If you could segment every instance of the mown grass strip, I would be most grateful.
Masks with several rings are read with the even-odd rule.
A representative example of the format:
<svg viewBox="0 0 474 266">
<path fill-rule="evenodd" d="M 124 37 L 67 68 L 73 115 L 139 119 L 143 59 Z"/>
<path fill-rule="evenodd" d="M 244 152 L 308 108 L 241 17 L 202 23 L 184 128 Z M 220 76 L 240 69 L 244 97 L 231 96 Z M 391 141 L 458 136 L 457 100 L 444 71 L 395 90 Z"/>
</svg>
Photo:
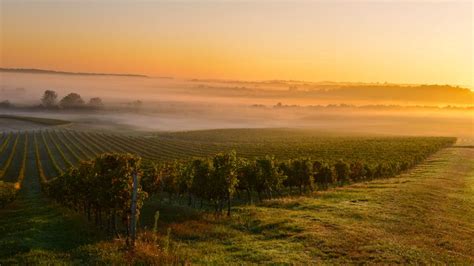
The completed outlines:
<svg viewBox="0 0 474 266">
<path fill-rule="evenodd" d="M 81 154 L 81 156 L 79 156 L 82 160 L 87 159 L 89 159 L 93 156 L 91 156 L 84 151 L 83 147 L 80 147 L 80 145 L 78 142 L 71 139 L 71 135 L 69 132 L 62 130 L 58 132 L 60 132 L 64 139 L 64 144 L 68 143 L 73 146 L 73 148 Z M 76 154 L 77 156 L 77 153 Z"/>
<path fill-rule="evenodd" d="M 68 130 L 68 132 L 74 139 L 77 143 L 85 148 L 91 156 L 91 157 L 95 157 L 98 154 L 102 153 L 103 151 L 101 148 L 87 140 L 84 136 L 85 135 L 76 131 L 72 131 Z"/>
<path fill-rule="evenodd" d="M 46 184 L 48 179 L 44 172 L 43 165 L 42 167 L 41 159 L 40 155 L 38 142 L 37 140 L 36 133 L 33 133 L 35 150 L 35 158 L 36 166 L 40 180 L 41 184 Z"/>
<path fill-rule="evenodd" d="M 1 169 L 0 170 L 0 179 L 3 179 L 6 171 L 10 166 L 12 162 L 16 152 L 17 145 L 19 141 L 20 134 L 17 134 L 13 145 L 12 150 L 9 155 L 8 158 Z"/>
<path fill-rule="evenodd" d="M 9 143 L 9 142 L 11 139 L 13 135 L 12 131 L 6 138 L 0 147 L 0 154 L 2 154 L 4 150 L 5 150 Z"/>
<path fill-rule="evenodd" d="M 57 139 L 59 143 L 59 146 L 65 147 L 67 153 L 71 154 L 74 159 L 78 162 L 82 161 L 85 158 L 81 158 L 67 143 L 63 140 L 64 136 L 62 137 L 59 136 L 57 132 L 58 131 L 53 131 L 54 133 L 53 132 L 56 141 Z"/>
<path fill-rule="evenodd" d="M 109 148 L 116 152 L 123 153 L 135 153 L 125 149 L 127 148 L 122 146 L 124 145 L 121 145 L 115 142 L 110 136 L 98 133 L 94 134 L 93 138 L 98 140 L 102 142 L 100 143 L 106 143 Z"/>
<path fill-rule="evenodd" d="M 94 135 L 88 132 L 82 132 L 80 133 L 83 137 L 83 139 L 87 140 L 94 148 L 100 150 L 100 153 L 112 152 L 119 151 L 115 148 L 117 147 L 111 147 L 109 142 L 98 142 L 95 136 L 95 133 Z"/>
<path fill-rule="evenodd" d="M 59 144 L 58 144 L 56 139 L 52 137 L 51 131 L 47 131 L 48 136 L 50 140 L 57 150 L 60 156 L 66 164 L 66 167 L 72 167 L 73 165 L 71 162 L 64 153 Z"/>
<path fill-rule="evenodd" d="M 41 131 L 40 134 L 41 135 L 44 146 L 46 149 L 48 156 L 53 167 L 58 175 L 62 175 L 63 174 L 63 170 L 59 167 L 57 162 L 52 153 L 51 150 L 48 145 L 46 140 L 45 135 L 43 131 Z"/>
<path fill-rule="evenodd" d="M 17 179 L 17 180 L 15 183 L 15 187 L 16 189 L 20 189 L 23 181 L 25 177 L 26 166 L 28 149 L 28 133 L 25 132 L 24 134 L 25 136 L 23 153 L 21 165 Z"/>
</svg>

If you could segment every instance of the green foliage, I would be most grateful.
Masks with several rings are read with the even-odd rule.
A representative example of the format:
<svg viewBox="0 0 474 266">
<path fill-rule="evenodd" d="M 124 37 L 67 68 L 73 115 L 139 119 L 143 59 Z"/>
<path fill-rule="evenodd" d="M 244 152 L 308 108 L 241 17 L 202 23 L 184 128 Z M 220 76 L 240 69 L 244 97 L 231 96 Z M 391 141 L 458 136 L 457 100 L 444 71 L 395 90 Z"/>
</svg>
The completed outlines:
<svg viewBox="0 0 474 266">
<path fill-rule="evenodd" d="M 233 152 L 218 154 L 213 157 L 213 166 L 211 190 L 211 198 L 214 202 L 217 210 L 222 211 L 224 201 L 227 201 L 227 214 L 230 215 L 230 210 L 231 200 L 236 190 L 238 182 L 237 173 L 238 166 L 237 159 L 235 151 L 231 151 Z"/>
<path fill-rule="evenodd" d="M 209 159 L 196 159 L 191 162 L 193 169 L 193 181 L 191 186 L 191 190 L 194 195 L 199 198 L 207 200 L 211 198 L 211 192 L 207 189 L 208 185 L 212 183 L 211 175 L 212 171 L 212 165 Z M 202 204 L 202 199 L 201 202 Z"/>
<path fill-rule="evenodd" d="M 72 209 L 81 212 L 101 228 L 111 232 L 124 232 L 129 223 L 131 184 L 131 172 L 136 171 L 141 176 L 140 207 L 145 193 L 154 194 L 161 200 L 168 197 L 169 202 L 188 196 L 193 201 L 200 201 L 215 207 L 221 213 L 226 203 L 229 211 L 232 201 L 242 203 L 241 193 L 249 195 L 248 200 L 260 193 L 262 199 L 273 198 L 289 193 L 295 188 L 301 188 L 302 192 L 317 188 L 322 189 L 344 182 L 364 182 L 371 179 L 390 177 L 408 170 L 438 150 L 453 143 L 453 138 L 345 138 L 340 142 L 332 138 L 318 138 L 318 142 L 310 137 L 281 140 L 281 136 L 276 136 L 263 146 L 263 139 L 251 140 L 246 144 L 237 139 L 233 144 L 241 151 L 238 158 L 235 152 L 218 154 L 214 151 L 226 151 L 231 145 L 189 140 L 134 137 L 60 130 L 45 142 L 34 132 L 28 142 L 34 142 L 35 165 L 31 169 L 37 170 L 43 187 L 50 197 Z M 248 221 L 249 237 L 262 233 L 267 238 L 286 237 L 288 227 L 271 219 L 265 223 L 257 219 Z M 2 163 L 12 156 L 11 165 L 23 165 L 26 152 L 21 144 L 12 149 L 18 133 L 2 134 Z M 57 166 L 64 174 L 57 178 L 53 167 L 61 157 L 73 158 L 75 153 L 81 159 L 112 150 L 129 151 L 137 155 L 102 155 L 97 160 L 82 162 L 73 162 L 77 167 L 66 170 Z M 11 199 L 13 183 L 0 183 L 0 203 L 4 197 Z M 218 236 L 224 239 L 235 231 L 234 227 L 224 234 L 218 227 L 208 232 L 214 241 Z M 165 251 L 169 249 L 171 240 L 166 236 L 160 243 Z M 264 205 L 279 201 L 283 204 L 293 198 L 267 200 L 260 204 Z M 340 194 L 329 192 L 322 192 L 317 195 L 337 198 Z M 293 212 L 303 205 L 299 202 L 287 207 Z M 262 208 L 272 210 L 271 218 L 282 214 L 275 208 Z M 312 206 L 311 213 L 316 215 L 321 208 Z M 179 227 L 173 227 L 173 236 L 180 234 Z M 160 219 L 160 232 L 167 232 Z M 239 214 L 232 219 L 220 219 L 224 221 L 238 220 Z M 163 220 L 170 219 L 163 211 Z M 243 206 L 231 209 L 235 213 Z M 143 163 L 138 156 L 144 156 Z M 156 246 L 157 239 L 150 246 Z M 301 220 L 309 221 L 306 217 Z"/>
<path fill-rule="evenodd" d="M 60 147 L 62 151 L 69 159 L 82 154 L 75 146 L 87 152 L 90 157 L 107 152 L 119 152 L 136 154 L 147 160 L 164 163 L 172 163 L 176 160 L 192 160 L 196 158 L 208 158 L 222 152 L 228 152 L 235 150 L 239 157 L 249 159 L 262 158 L 268 155 L 274 156 L 276 160 L 281 161 L 303 158 L 311 158 L 311 160 L 325 162 L 332 164 L 341 159 L 349 163 L 356 161 L 373 166 L 382 162 L 390 163 L 397 162 L 406 170 L 441 148 L 451 145 L 455 140 L 454 138 L 432 137 L 342 137 L 321 136 L 315 133 L 297 134 L 287 130 L 288 137 L 284 137 L 283 133 L 274 132 L 270 130 L 265 131 L 261 130 L 256 133 L 248 134 L 250 139 L 244 141 L 237 131 L 227 130 L 229 137 L 235 136 L 235 140 L 227 142 L 213 142 L 201 140 L 201 138 L 215 139 L 210 132 L 198 132 L 192 134 L 199 134 L 199 138 L 191 134 L 187 140 L 179 133 L 168 134 L 161 137 L 129 137 L 118 135 L 67 130 L 61 130 L 66 139 L 70 139 L 78 145 L 66 145 L 70 147 Z M 54 145 L 48 144 L 53 152 Z"/>
<path fill-rule="evenodd" d="M 64 168 L 70 165 L 81 165 L 80 161 L 96 156 L 105 152 L 129 152 L 145 159 L 141 166 L 141 173 L 143 190 L 170 202 L 187 198 L 188 205 L 213 206 L 217 212 L 221 212 L 227 202 L 228 211 L 235 194 L 241 202 L 243 194 L 250 204 L 255 196 L 261 200 L 293 193 L 295 188 L 302 193 L 350 182 L 362 182 L 368 180 L 393 176 L 409 169 L 440 149 L 453 143 L 454 138 L 426 137 L 336 137 L 316 135 L 312 132 L 305 132 L 286 130 L 223 130 L 215 132 L 171 133 L 162 135 L 160 139 L 147 137 L 115 135 L 100 133 L 65 130 L 33 132 L 36 167 L 42 183 L 46 184 L 48 179 L 53 179 L 63 172 L 72 179 L 76 175 L 87 175 L 84 164 L 72 172 Z M 18 139 L 18 133 L 2 134 L 3 164 L 7 163 L 10 157 L 11 165 L 17 166 L 23 164 L 21 155 L 15 156 L 12 142 Z M 218 153 L 232 147 L 242 151 L 237 159 L 234 151 Z M 218 133 L 214 142 L 206 141 L 203 136 L 210 137 L 209 133 Z M 95 183 L 88 183 L 86 178 L 81 186 L 95 188 Z M 87 208 L 95 215 L 96 210 L 95 203 Z M 85 208 L 72 203 L 72 207 L 76 209 Z M 229 137 L 235 137 L 235 141 L 227 143 Z M 101 193 L 101 198 L 110 195 Z M 99 197 L 96 201 L 105 201 Z"/>
<path fill-rule="evenodd" d="M 349 167 L 350 175 L 350 179 L 355 182 L 358 182 L 367 178 L 367 172 L 364 164 L 358 161 L 354 161 L 356 162 L 352 162 Z"/>
<path fill-rule="evenodd" d="M 140 158 L 129 154 L 104 154 L 91 161 L 82 161 L 77 168 L 71 168 L 61 176 L 47 183 L 47 190 L 48 195 L 60 203 L 77 211 L 84 211 L 89 219 L 94 215 L 96 224 L 100 226 L 106 226 L 109 231 L 116 232 L 117 221 L 119 217 L 127 232 L 130 225 L 131 213 L 130 209 L 132 197 L 133 185 L 133 174 L 141 175 Z M 137 210 L 140 210 L 147 195 L 139 186 L 138 191 Z"/>
<path fill-rule="evenodd" d="M 257 190 L 258 170 L 257 166 L 255 161 L 245 159 L 241 159 L 239 163 L 238 176 L 239 181 L 238 185 L 238 189 L 242 191 L 247 191 L 247 199 L 249 203 L 252 203 L 252 193 Z"/>
<path fill-rule="evenodd" d="M 294 159 L 289 162 L 289 170 L 288 177 L 291 181 L 291 184 L 295 184 L 299 187 L 300 194 L 307 189 L 313 190 L 314 186 L 313 167 L 312 162 L 307 158 L 300 159 Z"/>
<path fill-rule="evenodd" d="M 330 166 L 326 163 L 322 163 L 318 161 L 317 161 L 313 163 L 313 168 L 315 172 L 314 177 L 315 177 L 315 181 L 320 189 L 327 189 L 329 185 L 333 183 L 336 179 L 332 170 L 331 166 Z"/>
<path fill-rule="evenodd" d="M 191 205 L 192 201 L 192 187 L 194 176 L 194 168 L 192 163 L 189 163 L 185 164 L 178 164 L 178 170 L 177 168 L 178 174 L 178 190 L 179 194 L 187 194 L 188 198 L 188 205 Z"/>
<path fill-rule="evenodd" d="M 164 163 L 160 169 L 160 173 L 163 186 L 163 191 L 169 193 L 170 195 L 177 194 L 179 191 L 179 186 L 178 181 L 180 173 L 179 171 L 180 165 L 180 163 L 176 161 L 169 163 Z"/>
<path fill-rule="evenodd" d="M 343 184 L 348 182 L 349 180 L 350 171 L 349 164 L 348 164 L 342 160 L 339 160 L 334 166 L 335 173 L 338 181 L 342 183 Z"/>
<path fill-rule="evenodd" d="M 160 170 L 157 164 L 152 162 L 147 161 L 142 163 L 142 176 L 141 181 L 142 187 L 144 191 L 150 194 L 157 194 L 159 193 L 161 188 L 162 188 L 162 177 L 160 171 Z"/>
<path fill-rule="evenodd" d="M 278 193 L 278 191 L 283 187 L 283 181 L 288 177 L 282 173 L 284 172 L 277 166 L 277 162 L 275 158 L 271 156 L 267 156 L 264 158 L 256 159 L 255 165 L 257 170 L 255 188 L 261 200 L 261 193 L 266 192 L 269 198 L 272 198 L 274 193 Z"/>
</svg>

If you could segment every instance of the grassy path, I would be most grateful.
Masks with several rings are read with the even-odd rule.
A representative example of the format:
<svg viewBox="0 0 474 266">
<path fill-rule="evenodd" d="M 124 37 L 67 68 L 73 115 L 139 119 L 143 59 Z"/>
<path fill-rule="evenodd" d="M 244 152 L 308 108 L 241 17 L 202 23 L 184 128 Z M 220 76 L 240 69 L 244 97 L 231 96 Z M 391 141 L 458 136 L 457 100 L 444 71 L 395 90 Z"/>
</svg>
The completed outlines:
<svg viewBox="0 0 474 266">
<path fill-rule="evenodd" d="M 0 209 L 0 265 L 7 264 L 35 264 L 39 262 L 49 264 L 53 263 L 66 262 L 70 259 L 68 252 L 82 245 L 94 242 L 96 234 L 89 229 L 84 220 L 64 210 L 60 207 L 43 197 L 41 193 L 39 180 L 35 168 L 33 141 L 30 141 L 28 149 L 26 174 L 20 194 L 17 200 L 5 209 Z"/>
<path fill-rule="evenodd" d="M 365 262 L 380 263 L 451 263 L 474 264 L 474 149 L 451 148 L 442 151 L 409 173 L 396 178 L 352 185 L 325 192 L 319 192 L 310 197 L 288 198 L 268 201 L 258 206 L 240 207 L 236 209 L 236 215 L 230 220 L 216 220 L 211 216 L 170 224 L 174 237 L 179 243 L 181 251 L 195 263 L 264 263 L 268 262 L 281 263 L 361 263 Z"/>
</svg>

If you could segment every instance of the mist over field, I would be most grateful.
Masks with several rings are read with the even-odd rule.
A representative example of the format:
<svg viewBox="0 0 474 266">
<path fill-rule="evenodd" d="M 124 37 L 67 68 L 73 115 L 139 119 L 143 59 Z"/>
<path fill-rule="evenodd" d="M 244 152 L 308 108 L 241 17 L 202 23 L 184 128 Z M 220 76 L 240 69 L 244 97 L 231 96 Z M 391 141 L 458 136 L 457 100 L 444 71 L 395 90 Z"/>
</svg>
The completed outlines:
<svg viewBox="0 0 474 266">
<path fill-rule="evenodd" d="M 471 106 L 474 94 L 471 90 L 457 86 L 375 83 L 309 82 L 289 80 L 257 81 L 188 79 L 181 79 L 170 77 L 146 77 L 71 75 L 51 74 L 32 74 L 17 72 L 0 72 L 0 98 L 27 103 L 39 103 L 39 99 L 45 89 L 52 89 L 63 95 L 70 92 L 77 92 L 86 98 L 95 97 L 102 97 L 110 103 L 121 103 L 136 99 L 146 100 L 147 102 L 168 101 L 206 103 L 216 103 L 238 105 L 250 105 L 254 104 L 273 105 L 279 102 L 289 105 L 316 105 L 339 104 L 369 105 L 388 104 L 392 105 Z"/>
<path fill-rule="evenodd" d="M 157 0 L 135 1 L 0 0 L 0 265 L 324 265 L 407 264 L 474 265 L 474 139 L 473 2 L 464 0 L 293 0 L 289 1 L 269 0 Z"/>
<path fill-rule="evenodd" d="M 449 135 L 465 137 L 471 137 L 473 133 L 472 107 L 468 105 L 474 95 L 470 90 L 451 86 L 431 86 L 380 84 L 310 83 L 291 81 L 276 81 L 254 82 L 211 80 L 188 80 L 168 78 L 63 75 L 53 74 L 1 73 L 0 100 L 7 100 L 17 105 L 39 105 L 41 96 L 46 89 L 56 90 L 60 98 L 71 92 L 79 93 L 86 101 L 93 97 L 101 97 L 108 108 L 100 111 L 86 112 L 63 111 L 59 112 L 39 111 L 21 111 L 29 115 L 60 118 L 74 121 L 77 127 L 92 127 L 104 129 L 135 131 L 171 131 L 225 128 L 298 127 L 334 131 L 361 132 L 381 134 L 428 135 Z M 144 105 L 138 110 L 119 109 L 137 100 L 142 101 Z M 424 90 L 432 91 L 428 95 Z"/>
</svg>

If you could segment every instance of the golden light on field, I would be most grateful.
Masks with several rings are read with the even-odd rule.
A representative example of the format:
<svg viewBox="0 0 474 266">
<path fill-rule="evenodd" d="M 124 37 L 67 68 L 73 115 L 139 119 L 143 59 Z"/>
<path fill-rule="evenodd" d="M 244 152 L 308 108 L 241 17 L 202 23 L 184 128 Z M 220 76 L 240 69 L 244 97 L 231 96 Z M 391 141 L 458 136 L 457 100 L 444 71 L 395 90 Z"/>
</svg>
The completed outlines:
<svg viewBox="0 0 474 266">
<path fill-rule="evenodd" d="M 473 87 L 472 3 L 456 1 L 444 2 L 363 2 L 319 1 L 281 2 L 263 1 L 241 2 L 193 1 L 174 3 L 170 1 L 117 2 L 106 1 L 11 1 L 1 1 L 1 67 L 29 67 L 70 71 L 141 73 L 151 75 L 195 78 L 262 79 L 292 79 L 316 81 L 325 80 L 344 81 L 453 84 Z"/>
</svg>

